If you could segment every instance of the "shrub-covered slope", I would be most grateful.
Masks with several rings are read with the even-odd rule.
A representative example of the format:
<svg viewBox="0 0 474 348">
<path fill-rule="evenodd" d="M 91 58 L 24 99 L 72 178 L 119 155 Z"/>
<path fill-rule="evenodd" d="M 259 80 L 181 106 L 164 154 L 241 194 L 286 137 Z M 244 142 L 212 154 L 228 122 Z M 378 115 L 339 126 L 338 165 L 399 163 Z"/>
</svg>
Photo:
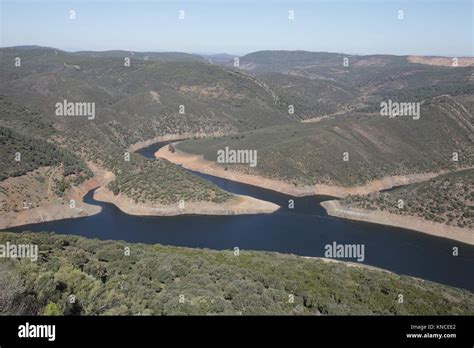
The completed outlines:
<svg viewBox="0 0 474 348">
<path fill-rule="evenodd" d="M 133 315 L 142 314 L 165 315 L 190 314 L 243 314 L 248 315 L 281 314 L 314 314 L 319 315 L 356 314 L 474 314 L 474 296 L 470 292 L 387 272 L 347 266 L 343 264 L 274 253 L 241 251 L 237 257 L 233 251 L 218 251 L 126 243 L 117 241 L 99 241 L 80 237 L 38 233 L 17 234 L 1 232 L 0 243 L 35 244 L 39 246 L 39 261 L 0 259 L 0 314 L 38 314 Z M 403 303 L 398 302 L 399 294 L 403 295 Z M 72 295 L 76 299 L 73 304 L 70 300 Z"/>
</svg>

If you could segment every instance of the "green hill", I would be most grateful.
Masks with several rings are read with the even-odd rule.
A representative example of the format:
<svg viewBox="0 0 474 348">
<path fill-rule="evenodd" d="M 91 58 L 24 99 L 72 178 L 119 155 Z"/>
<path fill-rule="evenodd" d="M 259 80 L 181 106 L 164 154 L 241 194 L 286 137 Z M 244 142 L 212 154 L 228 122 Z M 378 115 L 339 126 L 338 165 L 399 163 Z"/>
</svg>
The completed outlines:
<svg viewBox="0 0 474 348">
<path fill-rule="evenodd" d="M 473 116 L 456 99 L 444 97 L 429 101 L 421 106 L 421 115 L 419 121 L 406 117 L 390 118 L 377 115 L 370 116 L 353 114 L 313 123 L 276 126 L 244 133 L 239 136 L 230 136 L 218 138 L 185 141 L 177 147 L 189 153 L 203 154 L 206 159 L 216 162 L 218 150 L 226 148 L 258 150 L 258 165 L 254 168 L 244 165 L 227 165 L 229 168 L 301 185 L 312 185 L 319 183 L 347 186 L 360 185 L 385 176 L 398 175 L 457 169 L 474 165 L 474 154 L 472 122 Z M 459 157 L 457 162 L 453 161 L 453 152 L 457 152 Z M 344 161 L 344 152 L 348 153 L 348 161 Z"/>
<path fill-rule="evenodd" d="M 268 252 L 241 251 L 239 256 L 235 256 L 233 251 L 216 251 L 87 239 L 70 235 L 66 236 L 43 233 L 12 233 L 0 232 L 0 243 L 38 244 L 39 261 L 0 259 L 0 272 L 4 281 L 0 282 L 0 314 L 11 314 L 120 315 L 229 315 L 296 315 L 391 315 L 395 314 L 426 315 L 472 315 L 474 311 L 474 296 L 471 292 L 377 270 L 348 266 L 342 263 L 333 263 Z M 398 294 L 403 294 L 404 302 L 398 303 Z M 71 304 L 70 295 L 75 296 L 75 302 Z M 129 248 L 129 257 L 125 251 L 125 247 Z"/>
<path fill-rule="evenodd" d="M 406 56 L 379 55 L 352 55 L 337 53 L 294 51 L 260 51 L 248 54 L 240 58 L 240 69 L 257 75 L 259 79 L 267 81 L 268 85 L 276 91 L 284 106 L 294 105 L 296 119 L 306 119 L 350 111 L 371 112 L 380 110 L 380 102 L 389 99 L 405 102 L 413 102 L 448 94 L 452 96 L 459 95 L 473 95 L 474 89 L 471 79 L 472 67 L 449 67 L 410 63 Z"/>
<path fill-rule="evenodd" d="M 8 115 L 2 125 L 18 130 L 36 123 L 47 133 L 51 127 L 58 131 L 53 140 L 85 159 L 95 161 L 117 174 L 114 190 L 127 190 L 130 173 L 148 180 L 157 176 L 138 171 L 152 167 L 134 155 L 130 164 L 123 161 L 124 155 L 130 145 L 168 134 L 208 134 L 229 135 L 223 138 L 184 142 L 181 146 L 185 151 L 205 154 L 206 158 L 215 160 L 216 150 L 226 147 L 258 150 L 258 165 L 252 173 L 304 185 L 324 183 L 348 186 L 361 184 L 388 175 L 400 175 L 471 167 L 473 159 L 472 80 L 470 67 L 449 67 L 410 63 L 406 57 L 383 55 L 364 56 L 298 51 L 259 51 L 240 57 L 240 68 L 208 64 L 201 56 L 173 53 L 133 52 L 130 67 L 124 66 L 124 58 L 131 52 L 121 51 L 71 53 L 51 48 L 29 47 L 0 48 L 0 57 L 3 63 L 0 69 L 0 94 L 6 102 L 28 108 L 35 114 L 35 121 L 30 123 L 24 116 L 18 122 Z M 167 163 L 158 161 L 152 169 L 172 176 L 159 178 L 164 186 L 155 181 L 156 187 L 168 188 L 170 198 L 180 194 L 173 178 L 178 177 L 186 181 L 186 195 L 195 198 L 224 196 L 216 187 L 211 194 L 196 194 L 209 190 L 196 178 L 172 169 Z M 390 100 L 397 102 L 421 102 L 421 120 L 380 117 L 380 102 Z M 96 118 L 55 116 L 55 104 L 63 101 L 95 103 Z M 137 197 L 158 195 L 160 191 L 148 192 L 153 183 L 144 183 Z M 298 121 L 324 117 L 322 122 L 302 124 Z M 459 153 L 460 162 L 452 162 L 453 151 Z M 21 58 L 21 67 L 14 67 L 15 56 Z M 342 161 L 344 152 L 349 153 L 349 162 Z M 343 66 L 344 58 L 348 58 L 349 66 Z M 289 113 L 289 106 L 294 106 L 294 114 Z M 250 171 L 249 167 L 241 167 L 237 170 Z"/>
<path fill-rule="evenodd" d="M 164 160 L 149 160 L 135 153 L 130 153 L 130 161 L 125 160 L 126 149 L 111 136 L 107 136 L 92 124 L 88 129 L 70 129 L 69 127 L 56 129 L 54 123 L 40 113 L 32 112 L 28 109 L 0 98 L 0 155 L 2 159 L 0 170 L 0 188 L 4 190 L 1 182 L 7 178 L 23 176 L 40 168 L 62 166 L 61 176 L 56 185 L 60 193 L 72 185 L 78 185 L 93 175 L 84 161 L 91 161 L 116 174 L 116 180 L 109 185 L 115 193 L 122 193 L 137 201 L 145 200 L 152 203 L 174 204 L 183 199 L 187 201 L 208 201 L 221 202 L 233 197 L 206 181 Z M 16 185 L 25 185 L 20 190 L 27 191 L 34 189 L 29 180 L 24 180 Z M 18 152 L 20 161 L 15 161 Z M 38 181 L 44 180 L 37 174 Z M 45 181 L 42 186 L 48 185 Z"/>
<path fill-rule="evenodd" d="M 146 61 L 142 59 L 132 59 L 130 67 L 125 67 L 123 58 L 116 54 L 91 54 L 71 53 L 43 48 L 30 49 L 2 48 L 0 54 L 2 61 L 12 63 L 2 65 L 0 76 L 4 82 L 0 88 L 0 94 L 7 96 L 10 101 L 27 106 L 66 128 L 87 128 L 91 124 L 85 118 L 61 117 L 55 115 L 55 104 L 63 101 L 95 103 L 96 117 L 93 121 L 104 133 L 108 133 L 125 146 L 161 135 L 171 133 L 198 132 L 213 132 L 228 133 L 288 122 L 287 113 L 278 106 L 271 92 L 254 77 L 216 65 L 178 59 L 169 61 Z M 15 56 L 22 59 L 21 67 L 14 67 Z M 184 113 L 180 113 L 180 105 L 184 105 Z"/>
<path fill-rule="evenodd" d="M 474 169 L 468 169 L 457 172 L 441 175 L 425 182 L 413 184 L 396 188 L 392 190 L 363 196 L 350 196 L 340 202 L 344 205 L 359 208 L 386 211 L 396 214 L 416 216 L 430 221 L 443 223 L 463 228 L 467 228 L 474 229 Z M 399 208 L 399 200 L 403 201 L 403 207 Z"/>
<path fill-rule="evenodd" d="M 20 176 L 41 167 L 62 164 L 64 167 L 64 174 L 67 176 L 73 174 L 79 177 L 76 182 L 81 182 L 91 174 L 84 164 L 79 158 L 69 151 L 59 148 L 52 144 L 42 140 L 24 136 L 8 128 L 0 127 L 0 156 L 3 160 L 0 169 L 0 181 L 10 177 Z"/>
</svg>

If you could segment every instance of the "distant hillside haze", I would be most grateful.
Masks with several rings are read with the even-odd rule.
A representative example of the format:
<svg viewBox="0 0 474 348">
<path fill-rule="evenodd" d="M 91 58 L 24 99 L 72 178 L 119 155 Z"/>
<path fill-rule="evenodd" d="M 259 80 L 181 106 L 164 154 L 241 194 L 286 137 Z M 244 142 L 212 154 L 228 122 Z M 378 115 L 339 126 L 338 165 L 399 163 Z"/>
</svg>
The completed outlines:
<svg viewBox="0 0 474 348">
<path fill-rule="evenodd" d="M 133 167 L 119 165 L 124 149 L 166 135 L 225 137 L 182 144 L 182 149 L 214 159 L 217 149 L 227 146 L 244 147 L 259 150 L 259 165 L 254 170 L 256 174 L 292 182 L 296 185 L 311 185 L 318 183 L 345 185 L 363 184 L 386 175 L 401 175 L 466 167 L 473 165 L 473 107 L 472 58 L 446 58 L 433 62 L 433 57 L 417 57 L 382 55 L 357 56 L 338 53 L 295 51 L 260 51 L 233 58 L 227 55 L 205 56 L 175 52 L 84 51 L 72 53 L 52 48 L 33 46 L 0 48 L 2 64 L 0 94 L 6 102 L 27 107 L 41 119 L 59 131 L 61 144 L 89 160 L 93 160 L 117 173 L 137 173 Z M 418 103 L 421 119 L 381 117 L 381 104 Z M 58 113 L 57 105 L 74 106 L 83 112 L 93 103 L 95 116 L 72 117 Z M 453 152 L 459 152 L 462 161 L 455 163 L 449 160 Z M 350 153 L 351 160 L 348 164 L 340 161 L 344 152 Z M 117 180 L 126 186 L 129 177 Z M 135 166 L 143 169 L 149 166 L 142 163 Z M 15 130 L 20 125 L 9 124 Z"/>
<path fill-rule="evenodd" d="M 0 94 L 9 95 L 13 100 L 26 102 L 30 106 L 41 110 L 44 116 L 53 118 L 55 122 L 74 125 L 83 124 L 82 120 L 54 117 L 54 105 L 62 100 L 95 102 L 98 115 L 94 122 L 108 132 L 113 132 L 120 142 L 127 145 L 162 134 L 188 132 L 216 132 L 229 133 L 288 121 L 288 117 L 278 104 L 269 90 L 252 76 L 216 65 L 200 62 L 204 58 L 197 56 L 183 55 L 194 59 L 180 60 L 181 54 L 175 54 L 173 59 L 167 59 L 173 54 L 156 54 L 153 59 L 144 60 L 145 54 L 136 54 L 139 58 L 132 56 L 124 57 L 124 52 L 89 53 L 69 53 L 53 49 L 38 48 L 26 49 L 7 48 L 1 50 L 2 61 L 13 63 L 5 65 L 1 72 L 3 83 Z M 21 68 L 14 67 L 15 57 L 21 57 Z M 125 58 L 130 58 L 130 67 L 125 66 Z"/>
</svg>

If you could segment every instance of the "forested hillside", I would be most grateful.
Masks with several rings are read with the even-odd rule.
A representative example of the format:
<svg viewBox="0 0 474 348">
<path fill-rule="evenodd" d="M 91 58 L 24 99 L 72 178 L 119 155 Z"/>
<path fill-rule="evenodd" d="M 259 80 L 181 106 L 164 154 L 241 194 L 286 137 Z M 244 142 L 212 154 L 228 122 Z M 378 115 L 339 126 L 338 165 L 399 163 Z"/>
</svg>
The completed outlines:
<svg viewBox="0 0 474 348">
<path fill-rule="evenodd" d="M 369 269 L 275 253 L 243 251 L 237 256 L 231 251 L 217 251 L 125 243 L 117 241 L 99 241 L 69 235 L 65 236 L 43 233 L 9 233 L 1 232 L 0 243 L 37 244 L 39 248 L 39 258 L 37 262 L 0 259 L 0 314 L 89 315 L 188 315 L 229 314 L 240 315 L 297 314 L 330 315 L 346 314 L 360 315 L 365 314 L 470 315 L 474 314 L 474 296 L 470 292 L 412 278 Z M 398 302 L 399 294 L 403 294 L 403 303 Z"/>
<path fill-rule="evenodd" d="M 319 183 L 344 186 L 362 185 L 370 181 L 393 175 L 401 175 L 459 169 L 474 166 L 473 114 L 452 97 L 441 97 L 424 103 L 421 109 L 420 119 L 416 120 L 408 117 L 390 118 L 379 115 L 369 116 L 355 113 L 317 122 L 272 127 L 248 132 L 235 136 L 186 141 L 179 144 L 178 148 L 190 153 L 203 154 L 206 159 L 216 161 L 218 149 L 223 149 L 227 146 L 234 149 L 256 149 L 258 154 L 258 164 L 254 169 L 244 165 L 227 165 L 229 168 L 301 185 L 313 185 Z M 455 162 L 453 153 L 457 153 Z"/>
<path fill-rule="evenodd" d="M 374 210 L 386 211 L 396 214 L 416 216 L 430 221 L 442 223 L 463 228 L 469 228 L 474 230 L 474 169 L 468 169 L 457 172 L 441 175 L 425 182 L 413 184 L 401 187 L 385 192 L 374 193 L 366 196 L 351 196 L 341 201 L 342 205 L 353 207 Z"/>
<path fill-rule="evenodd" d="M 255 74 L 274 88 L 281 101 L 282 106 L 294 105 L 295 111 L 294 118 L 304 120 L 328 115 L 348 113 L 352 111 L 367 113 L 380 111 L 380 102 L 390 99 L 402 102 L 417 102 L 447 94 L 453 96 L 472 95 L 474 91 L 471 75 L 474 58 L 459 58 L 458 65 L 449 64 L 438 66 L 416 63 L 424 59 L 413 60 L 406 56 L 376 55 L 351 55 L 335 53 L 296 51 L 261 51 L 248 54 L 240 58 L 240 69 Z M 452 59 L 445 59 L 452 63 Z"/>
<path fill-rule="evenodd" d="M 226 148 L 258 150 L 257 168 L 233 165 L 228 168 L 304 186 L 320 183 L 341 186 L 361 185 L 387 176 L 456 170 L 473 166 L 474 148 L 472 58 L 460 58 L 459 66 L 423 64 L 424 60 L 406 56 L 372 55 L 364 56 L 335 53 L 295 51 L 259 51 L 240 57 L 238 67 L 228 56 L 213 65 L 201 56 L 174 52 L 166 53 L 114 51 L 100 52 L 87 51 L 71 53 L 51 48 L 27 46 L 0 49 L 2 83 L 0 87 L 2 119 L 0 125 L 28 137 L 33 134 L 113 173 L 117 179 L 108 186 L 114 193 L 123 193 L 138 202 L 173 204 L 178 200 L 222 202 L 232 196 L 164 160 L 149 161 L 128 151 L 131 145 L 151 140 L 163 135 L 215 136 L 207 139 L 186 141 L 178 146 L 185 151 L 204 155 L 206 159 L 215 160 L 217 150 Z M 24 168 L 9 167 L 4 177 L 39 168 L 33 158 L 42 165 L 65 163 L 66 175 L 73 166 L 59 151 L 57 158 L 46 157 L 50 150 L 41 147 L 42 155 L 26 154 L 29 163 L 23 163 Z M 380 116 L 380 103 L 389 101 L 420 104 L 419 120 L 408 116 L 391 118 Z M 55 105 L 64 101 L 89 102 L 95 105 L 95 118 L 56 116 Z M 5 156 L 12 156 L 12 140 L 7 135 L 9 152 Z M 22 59 L 20 66 L 14 65 L 16 58 Z M 28 143 L 22 150 L 34 147 Z"/>
<path fill-rule="evenodd" d="M 64 168 L 64 176 L 76 175 L 76 182 L 80 183 L 92 175 L 91 173 L 80 159 L 75 155 L 67 150 L 59 148 L 53 144 L 40 139 L 25 136 L 9 128 L 0 127 L 0 156 L 3 160 L 0 170 L 0 181 L 10 177 L 20 176 L 41 167 L 57 165 L 62 164 Z"/>
<path fill-rule="evenodd" d="M 16 103 L 26 104 L 62 127 L 73 129 L 87 129 L 93 123 L 106 135 L 124 146 L 169 133 L 200 132 L 208 133 L 217 132 L 224 134 L 288 122 L 286 110 L 280 108 L 268 87 L 250 75 L 234 70 L 193 60 L 170 59 L 162 60 L 147 60 L 130 57 L 130 66 L 126 66 L 122 52 L 110 52 L 106 54 L 72 53 L 46 48 L 1 48 L 0 55 L 2 61 L 12 63 L 2 65 L 0 76 L 4 82 L 0 88 L 0 92 Z M 59 117 L 55 115 L 55 104 L 65 99 L 72 102 L 95 102 L 96 118 L 91 122 L 84 117 Z M 14 57 L 22 57 L 21 67 L 14 67 Z"/>
</svg>

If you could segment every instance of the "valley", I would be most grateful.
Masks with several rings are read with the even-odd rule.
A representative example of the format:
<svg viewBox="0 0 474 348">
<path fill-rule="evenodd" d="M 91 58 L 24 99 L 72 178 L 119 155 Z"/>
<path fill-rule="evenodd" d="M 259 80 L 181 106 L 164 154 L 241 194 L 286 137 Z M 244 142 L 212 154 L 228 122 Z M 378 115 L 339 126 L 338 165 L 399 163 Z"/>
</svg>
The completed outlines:
<svg viewBox="0 0 474 348">
<path fill-rule="evenodd" d="M 410 56 L 368 55 L 297 51 L 259 51 L 239 57 L 240 66 L 234 66 L 232 57 L 223 56 L 209 64 L 208 57 L 192 54 L 113 51 L 96 52 L 88 51 L 70 52 L 40 46 L 0 47 L 0 144 L 0 219 L 1 237 L 10 240 L 35 240 L 43 251 L 40 264 L 30 265 L 21 260 L 2 265 L 8 274 L 32 293 L 30 302 L 19 307 L 30 313 L 56 312 L 71 314 L 191 314 L 196 313 L 257 314 L 361 314 L 472 313 L 473 283 L 469 276 L 474 258 L 474 196 L 473 187 L 474 148 L 472 58 L 461 57 L 456 68 L 441 60 Z M 127 286 L 146 293 L 160 289 L 148 304 L 131 304 L 134 297 L 112 273 L 123 266 L 117 252 L 125 243 L 146 256 L 146 265 L 133 266 L 136 271 L 151 267 L 150 276 Z M 185 271 L 182 276 L 189 282 L 191 305 L 183 310 L 170 299 L 180 287 L 178 277 L 163 278 L 152 256 L 165 257 L 175 267 L 181 261 L 194 270 L 196 259 L 211 270 L 194 275 Z M 325 245 L 363 245 L 365 254 L 356 268 L 317 259 L 325 257 Z M 79 309 L 65 304 L 67 291 L 45 290 L 25 275 L 26 268 L 41 277 L 63 279 L 67 289 L 77 292 L 84 302 Z M 414 302 L 404 309 L 396 307 L 394 288 L 425 298 L 424 303 Z M 216 279 L 238 270 L 253 278 L 240 279 L 232 293 Z M 105 307 L 96 307 L 86 293 L 91 289 L 109 299 L 115 296 L 128 304 L 116 307 L 114 300 Z M 306 275 L 265 274 L 279 260 L 287 269 L 300 270 Z M 237 248 L 254 261 L 237 266 L 227 259 Z M 277 303 L 297 288 L 298 310 Z M 248 287 L 252 297 L 244 306 L 237 288 Z M 213 279 L 207 294 L 197 291 L 206 277 Z M 335 277 L 342 292 L 334 296 Z M 286 277 L 284 282 L 272 284 L 276 277 Z M 401 106 L 402 114 L 394 112 L 393 105 Z M 109 256 L 96 257 L 92 249 Z M 21 67 L 12 63 L 21 56 Z M 380 112 L 385 104 L 391 112 Z M 74 285 L 76 277 L 85 281 Z"/>
</svg>

